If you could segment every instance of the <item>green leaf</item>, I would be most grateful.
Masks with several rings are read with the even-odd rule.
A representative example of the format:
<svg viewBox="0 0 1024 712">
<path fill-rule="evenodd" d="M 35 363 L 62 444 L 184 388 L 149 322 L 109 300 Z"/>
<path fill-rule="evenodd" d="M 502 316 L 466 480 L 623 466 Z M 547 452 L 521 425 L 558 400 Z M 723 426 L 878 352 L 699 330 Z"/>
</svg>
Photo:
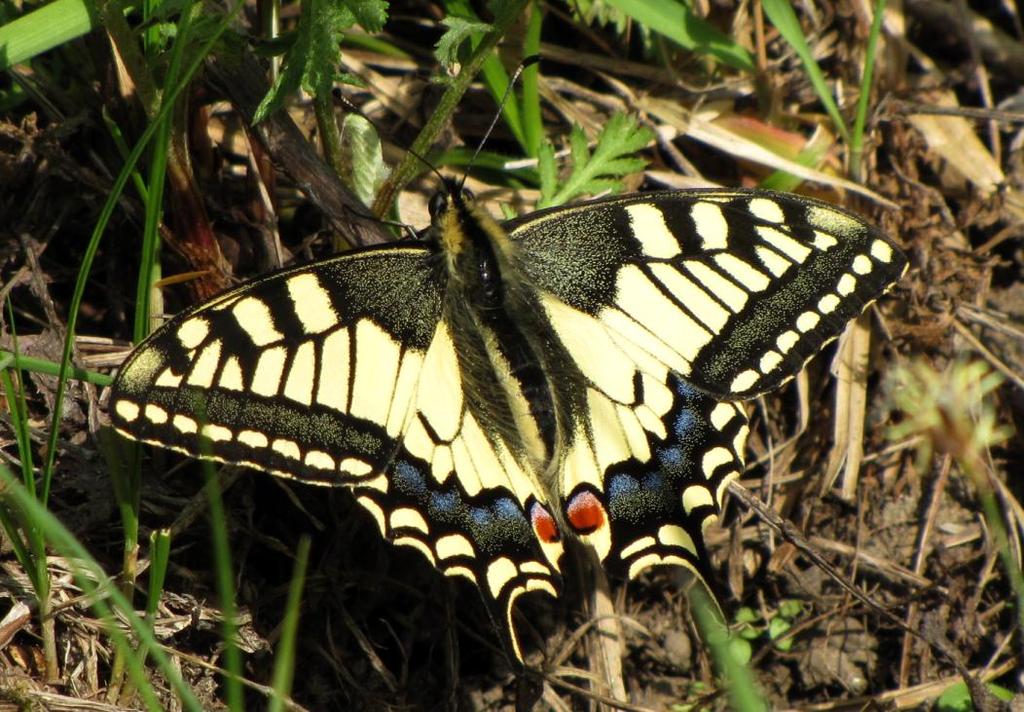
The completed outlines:
<svg viewBox="0 0 1024 712">
<path fill-rule="evenodd" d="M 341 174 L 346 177 L 350 187 L 366 206 L 370 206 L 380 186 L 386 178 L 389 170 L 383 159 L 381 142 L 373 124 L 363 117 L 356 114 L 348 114 L 343 121 L 341 129 L 342 150 L 343 158 L 349 166 Z"/>
<path fill-rule="evenodd" d="M 803 610 L 803 606 L 801 602 L 797 600 L 790 599 L 782 602 L 779 607 L 779 615 L 791 621 L 800 616 Z"/>
<path fill-rule="evenodd" d="M 541 182 L 541 196 L 537 207 L 542 208 L 565 203 L 581 195 L 622 190 L 621 177 L 643 170 L 647 162 L 632 155 L 647 145 L 653 138 L 652 131 L 638 124 L 635 118 L 620 113 L 612 116 L 599 135 L 592 153 L 589 147 L 585 135 L 579 127 L 574 127 L 569 136 L 572 171 L 560 189 L 556 189 L 553 173 L 554 149 L 543 144 L 539 153 Z"/>
<path fill-rule="evenodd" d="M 765 14 L 787 42 L 791 45 L 801 60 L 815 91 L 838 131 L 847 142 L 850 138 L 849 130 L 840 112 L 824 75 L 816 61 L 804 35 L 791 3 L 780 0 L 763 0 L 763 7 Z"/>
<path fill-rule="evenodd" d="M 948 688 L 939 698 L 936 703 L 936 709 L 940 712 L 972 712 L 974 708 L 967 686 L 964 682 L 958 682 Z"/>
<path fill-rule="evenodd" d="M 459 62 L 458 52 L 463 42 L 474 37 L 481 37 L 491 29 L 491 25 L 483 22 L 476 22 L 453 16 L 449 16 L 443 20 L 443 24 L 448 28 L 438 41 L 435 48 L 435 57 L 447 68 Z"/>
<path fill-rule="evenodd" d="M 935 709 L 941 712 L 973 712 L 974 708 L 971 696 L 965 683 L 961 681 L 947 688 L 936 702 Z M 986 683 L 985 688 L 1001 701 L 1008 702 L 1013 699 L 1014 693 L 1006 688 L 992 683 Z"/>
<path fill-rule="evenodd" d="M 738 664 L 743 665 L 747 664 L 752 657 L 752 647 L 747 640 L 739 638 L 730 638 L 728 644 L 728 648 L 733 658 Z"/>
<path fill-rule="evenodd" d="M 770 640 L 775 641 L 791 629 L 791 623 L 780 616 L 775 616 L 768 624 L 767 633 Z M 787 650 L 792 644 L 792 639 L 787 639 L 776 644 L 776 647 L 781 650 Z"/>
<path fill-rule="evenodd" d="M 343 0 L 343 4 L 355 18 L 355 22 L 365 29 L 368 33 L 377 33 L 381 31 L 387 19 L 388 2 L 384 0 Z"/>
<path fill-rule="evenodd" d="M 35 56 L 87 33 L 93 29 L 98 23 L 92 3 L 81 0 L 56 0 L 14 19 L 0 27 L 0 71 L 26 61 Z"/>
<path fill-rule="evenodd" d="M 381 0 L 302 0 L 302 11 L 293 44 L 286 55 L 284 68 L 256 111 L 253 123 L 258 123 L 275 110 L 281 107 L 286 99 L 301 88 L 314 96 L 323 96 L 330 92 L 337 77 L 337 68 L 341 62 L 340 43 L 346 30 L 358 23 L 371 32 L 380 31 L 386 18 L 387 3 Z"/>
<path fill-rule="evenodd" d="M 753 623 L 759 620 L 760 618 L 759 614 L 751 608 L 747 606 L 743 606 L 737 610 L 734 619 L 736 623 Z"/>
<path fill-rule="evenodd" d="M 753 60 L 745 49 L 692 12 L 690 8 L 675 0 L 606 0 L 608 4 L 615 7 L 649 29 L 661 34 L 686 49 L 697 53 L 711 55 L 727 65 L 746 71 L 754 71 Z"/>
</svg>

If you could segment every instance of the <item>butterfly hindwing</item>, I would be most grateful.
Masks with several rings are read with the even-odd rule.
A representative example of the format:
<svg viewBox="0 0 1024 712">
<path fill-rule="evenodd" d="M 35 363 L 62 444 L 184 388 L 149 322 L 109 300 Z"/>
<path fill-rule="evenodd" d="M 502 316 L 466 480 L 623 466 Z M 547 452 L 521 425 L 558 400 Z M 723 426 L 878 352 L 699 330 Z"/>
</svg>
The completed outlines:
<svg viewBox="0 0 1024 712">
<path fill-rule="evenodd" d="M 602 481 L 613 554 L 604 560 L 610 569 L 631 578 L 654 565 L 683 565 L 711 582 L 703 538 L 706 527 L 718 518 L 725 489 L 742 472 L 747 428 L 746 414 L 740 404 L 713 399 L 672 375 L 668 383 L 675 396 L 672 407 L 664 418 L 666 429 L 664 437 L 651 436 L 651 458 L 645 462 L 634 458 L 617 463 L 604 471 Z"/>
<path fill-rule="evenodd" d="M 388 497 L 379 502 L 380 518 L 395 527 L 401 520 L 415 523 L 399 532 L 395 542 L 414 546 L 447 575 L 467 577 L 481 589 L 516 658 L 522 658 L 512 622 L 513 605 L 520 595 L 537 590 L 556 596 L 560 586 L 559 567 L 563 546 L 543 488 L 538 481 L 532 465 L 497 426 L 488 390 L 483 390 L 477 370 L 485 358 L 480 345 L 466 334 L 453 334 L 449 322 L 456 308 L 448 304 L 425 356 L 414 405 L 402 434 L 402 448 L 391 465 Z M 397 500 L 411 503 L 396 509 Z"/>
</svg>

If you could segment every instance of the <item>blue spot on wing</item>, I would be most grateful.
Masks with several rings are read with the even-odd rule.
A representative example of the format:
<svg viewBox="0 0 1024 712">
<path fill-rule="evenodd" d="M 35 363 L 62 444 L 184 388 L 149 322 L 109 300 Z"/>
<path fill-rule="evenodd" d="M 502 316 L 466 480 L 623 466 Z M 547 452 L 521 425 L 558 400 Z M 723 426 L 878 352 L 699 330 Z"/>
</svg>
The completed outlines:
<svg viewBox="0 0 1024 712">
<path fill-rule="evenodd" d="M 531 554 L 530 558 L 538 558 L 538 546 L 529 518 L 515 499 L 507 495 L 508 490 L 497 488 L 483 491 L 474 496 L 466 494 L 455 476 L 442 484 L 433 479 L 426 465 L 403 457 L 392 462 L 390 495 L 404 506 L 412 506 L 426 515 L 436 536 L 448 533 L 459 533 L 469 536 L 478 550 L 487 555 Z"/>
</svg>

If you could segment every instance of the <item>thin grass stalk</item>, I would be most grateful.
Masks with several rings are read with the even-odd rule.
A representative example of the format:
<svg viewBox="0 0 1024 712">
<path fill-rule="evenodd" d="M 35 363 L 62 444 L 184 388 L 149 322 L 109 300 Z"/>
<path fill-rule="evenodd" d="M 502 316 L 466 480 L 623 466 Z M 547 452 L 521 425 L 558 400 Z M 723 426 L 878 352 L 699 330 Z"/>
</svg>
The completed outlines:
<svg viewBox="0 0 1024 712">
<path fill-rule="evenodd" d="M 273 695 L 270 701 L 269 712 L 280 712 L 285 709 L 285 703 L 290 695 L 294 676 L 296 641 L 301 608 L 302 592 L 305 580 L 310 547 L 310 537 L 302 536 L 298 543 L 294 567 L 285 608 L 285 615 L 275 658 L 272 682 Z"/>
<path fill-rule="evenodd" d="M 147 603 L 145 608 L 147 620 L 153 621 L 163 591 L 168 567 L 171 541 L 171 530 L 167 528 L 162 528 L 152 532 L 150 536 L 150 563 L 148 571 L 148 588 Z"/>
<path fill-rule="evenodd" d="M 412 55 L 387 41 L 377 37 L 358 31 L 346 30 L 343 34 L 345 45 L 362 49 L 388 57 L 397 59 L 408 60 L 412 59 Z"/>
<path fill-rule="evenodd" d="M 740 712 L 762 712 L 767 709 L 764 696 L 759 690 L 747 666 L 736 657 L 731 641 L 731 636 L 719 609 L 703 586 L 695 585 L 690 589 L 689 598 L 696 622 L 715 662 L 716 668 L 722 679 L 721 686 L 726 690 L 730 703 L 730 709 Z"/>
<path fill-rule="evenodd" d="M 382 187 L 373 205 L 373 213 L 380 216 L 387 214 L 398 192 L 421 168 L 421 159 L 417 157 L 426 155 L 444 125 L 448 120 L 472 81 L 497 44 L 523 10 L 529 0 L 509 0 L 501 9 L 493 24 L 493 30 L 487 33 L 477 46 L 470 59 L 449 85 L 427 123 L 419 134 L 402 161 Z"/>
<path fill-rule="evenodd" d="M 775 27 L 794 50 L 800 59 L 819 99 L 832 120 L 835 127 L 846 143 L 850 144 L 850 132 L 837 105 L 824 75 L 816 61 L 804 35 L 791 3 L 780 0 L 761 0 L 764 12 Z"/>
<path fill-rule="evenodd" d="M 152 297 L 156 282 L 159 278 L 160 265 L 159 261 L 160 243 L 159 227 L 162 219 L 164 190 L 167 174 L 168 152 L 174 124 L 174 108 L 178 96 L 189 84 L 191 76 L 181 77 L 185 49 L 188 45 L 192 23 L 195 14 L 201 11 L 197 3 L 187 2 L 181 15 L 166 77 L 166 86 L 174 87 L 174 91 L 168 94 L 165 90 L 161 104 L 161 116 L 153 147 L 147 189 L 149 198 L 145 204 L 145 221 L 139 277 L 136 290 L 136 309 L 133 332 L 133 339 L 138 342 L 147 337 L 153 328 L 152 311 Z M 169 111 L 163 111 L 166 104 Z"/>
<path fill-rule="evenodd" d="M 150 325 L 150 299 L 154 280 L 159 274 L 157 262 L 159 233 L 158 228 L 162 208 L 169 139 L 172 128 L 172 114 L 167 114 L 160 122 L 154 141 L 146 194 L 144 227 L 140 273 L 137 285 L 133 339 L 136 343 L 147 335 Z M 139 443 L 129 442 L 127 446 L 127 468 L 112 468 L 110 474 L 122 524 L 122 564 L 119 579 L 122 594 L 129 600 L 133 599 L 137 574 L 139 546 L 138 539 L 141 495 L 142 451 Z M 131 689 L 123 689 L 125 661 L 119 652 L 115 657 L 107 689 L 107 701 L 130 704 Z"/>
<path fill-rule="evenodd" d="M 14 357 L 8 365 L 13 367 L 4 369 L 6 395 L 12 420 L 12 425 L 21 464 L 23 482 L 31 495 L 37 496 L 30 434 L 28 426 L 27 406 L 24 396 L 24 381 L 19 359 L 17 357 L 20 350 L 12 303 L 8 297 L 6 301 L 8 326 L 11 334 Z M 17 383 L 9 377 L 12 371 L 16 375 Z"/>
<path fill-rule="evenodd" d="M 151 654 L 158 667 L 186 710 L 199 712 L 203 709 L 154 637 L 151 629 L 134 611 L 131 605 L 75 536 L 16 480 L 5 466 L 0 465 L 0 484 L 4 487 L 7 501 L 16 507 L 20 516 L 36 525 L 55 550 L 72 564 L 72 572 L 78 585 L 105 625 L 115 645 L 131 651 L 129 640 L 113 615 L 112 603 L 127 623 L 134 635 L 138 637 L 141 649 Z M 160 712 L 162 708 L 141 664 L 141 657 L 128 655 L 128 673 L 149 709 Z"/>
<path fill-rule="evenodd" d="M 47 564 L 46 542 L 35 523 L 4 505 L 0 505 L 0 517 L 16 558 L 31 582 L 35 595 L 38 619 L 43 645 L 46 680 L 51 681 L 59 679 L 59 669 L 55 637 L 55 625 L 52 613 L 52 592 Z M 9 406 L 12 424 L 23 472 L 23 483 L 29 496 L 36 497 L 29 437 L 23 391 L 19 371 L 17 386 L 9 369 L 0 372 L 0 377 Z"/>
<path fill-rule="evenodd" d="M 0 361 L 9 359 L 16 368 L 46 375 L 59 376 L 61 372 L 61 366 L 55 362 L 14 353 L 0 349 Z M 77 380 L 103 387 L 110 385 L 113 380 L 109 375 L 99 373 L 76 367 L 72 367 L 67 372 L 68 376 Z M 4 363 L 1 367 L 6 368 L 8 364 Z"/>
<path fill-rule="evenodd" d="M 162 528 L 151 532 L 149 543 L 148 591 L 145 612 L 145 622 L 152 627 L 163 591 L 169 562 L 171 531 L 167 528 Z M 146 658 L 146 651 L 139 651 L 140 660 L 144 665 Z"/>
<path fill-rule="evenodd" d="M 850 177 L 859 183 L 862 179 L 862 166 L 864 135 L 873 82 L 873 75 L 877 57 L 878 41 L 881 33 L 882 23 L 886 0 L 877 0 L 865 54 L 865 63 L 851 136 L 850 153 Z"/>
<path fill-rule="evenodd" d="M 132 340 L 139 342 L 148 335 L 152 327 L 151 306 L 155 281 L 159 278 L 159 226 L 162 218 L 164 189 L 167 171 L 168 151 L 175 115 L 172 110 L 161 114 L 152 146 L 147 185 L 145 191 L 145 219 L 138 281 L 136 287 L 136 305 Z M 133 599 L 137 575 L 139 544 L 138 540 L 142 461 L 141 447 L 134 442 L 129 445 L 128 468 L 115 468 L 111 473 L 122 523 L 122 567 L 119 579 L 122 593 L 129 600 Z M 187 2 L 181 14 L 166 76 L 167 86 L 176 86 L 181 70 L 185 48 L 188 44 L 195 5 Z M 107 700 L 130 703 L 131 689 L 122 690 L 124 680 L 125 662 L 120 652 L 115 656 L 107 691 Z M 146 34 L 146 56 L 152 59 L 157 50 L 155 39 Z"/>
<path fill-rule="evenodd" d="M 227 707 L 236 712 L 244 709 L 241 683 L 242 673 L 242 660 L 237 644 L 237 609 L 233 581 L 230 545 L 228 540 L 226 518 L 221 496 L 220 483 L 211 461 L 203 461 L 202 465 L 206 480 L 205 490 L 208 502 L 211 533 L 216 573 L 217 588 L 222 617 L 221 633 L 224 644 L 224 679 Z"/>
<path fill-rule="evenodd" d="M 155 52 L 159 51 L 161 40 L 161 33 L 160 28 L 154 20 L 157 19 L 157 14 L 160 8 L 163 4 L 162 0 L 142 0 L 142 25 L 145 28 L 142 33 L 143 51 L 146 56 L 152 58 Z"/>
<path fill-rule="evenodd" d="M 522 88 L 522 121 L 526 154 L 532 158 L 536 158 L 544 135 L 539 88 L 539 65 L 536 63 L 524 69 L 521 76 Z M 535 0 L 530 7 L 530 15 L 524 39 L 523 52 L 525 57 L 539 56 L 544 13 L 543 5 Z"/>
<path fill-rule="evenodd" d="M 47 680 L 52 681 L 59 679 L 59 672 L 52 602 L 52 592 L 47 564 L 46 542 L 35 523 L 23 519 L 20 529 L 26 539 L 19 562 L 30 577 L 36 596 Z M 13 369 L 3 369 L 3 382 L 21 464 L 23 482 L 30 496 L 37 497 L 37 492 L 31 440 L 28 423 L 28 411 L 25 398 L 23 373 L 14 358 Z M 8 324 L 15 356 L 19 353 L 18 339 L 12 304 L 9 298 L 6 302 Z"/>
<path fill-rule="evenodd" d="M 102 118 L 107 129 L 122 160 L 125 161 L 129 155 L 131 150 L 126 141 L 119 127 L 109 113 L 106 107 L 102 107 L 101 114 Z M 144 205 L 148 203 L 148 191 L 144 180 L 139 172 L 133 170 L 132 175 L 132 182 L 138 193 L 141 201 Z"/>
<path fill-rule="evenodd" d="M 102 209 L 84 252 L 69 307 L 65 338 L 54 401 L 54 408 L 43 469 L 43 496 L 40 501 L 45 505 L 48 498 L 56 454 L 60 420 L 68 375 L 71 369 L 71 357 L 79 308 L 100 241 L 126 184 L 143 151 L 157 130 L 157 123 L 165 114 L 170 112 L 176 99 L 203 63 L 206 57 L 242 7 L 239 1 L 234 4 L 208 39 L 200 48 L 196 56 L 182 75 L 182 81 L 167 95 L 154 120 L 146 127 L 111 187 L 110 194 Z"/>
</svg>

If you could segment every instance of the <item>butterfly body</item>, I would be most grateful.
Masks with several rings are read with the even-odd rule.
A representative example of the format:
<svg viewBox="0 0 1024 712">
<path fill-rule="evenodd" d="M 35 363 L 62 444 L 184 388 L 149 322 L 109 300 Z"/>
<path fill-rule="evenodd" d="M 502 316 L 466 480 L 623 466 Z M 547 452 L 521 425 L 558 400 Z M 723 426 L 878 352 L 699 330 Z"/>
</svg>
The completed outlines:
<svg viewBox="0 0 1024 712">
<path fill-rule="evenodd" d="M 855 217 L 824 203 L 773 193 L 722 190 L 667 192 L 619 197 L 531 214 L 503 226 L 454 190 L 439 217 L 434 241 L 361 250 L 259 279 L 175 317 L 136 349 L 120 372 L 111 397 L 111 422 L 124 435 L 187 453 L 239 463 L 312 483 L 348 486 L 391 541 L 416 548 L 445 574 L 470 578 L 510 629 L 515 598 L 531 590 L 556 595 L 565 537 L 574 537 L 593 547 L 608 569 L 633 577 L 652 565 L 673 564 L 709 576 L 702 530 L 718 516 L 725 487 L 741 471 L 747 419 L 738 402 L 779 386 L 903 272 L 907 260 L 888 239 Z"/>
</svg>

